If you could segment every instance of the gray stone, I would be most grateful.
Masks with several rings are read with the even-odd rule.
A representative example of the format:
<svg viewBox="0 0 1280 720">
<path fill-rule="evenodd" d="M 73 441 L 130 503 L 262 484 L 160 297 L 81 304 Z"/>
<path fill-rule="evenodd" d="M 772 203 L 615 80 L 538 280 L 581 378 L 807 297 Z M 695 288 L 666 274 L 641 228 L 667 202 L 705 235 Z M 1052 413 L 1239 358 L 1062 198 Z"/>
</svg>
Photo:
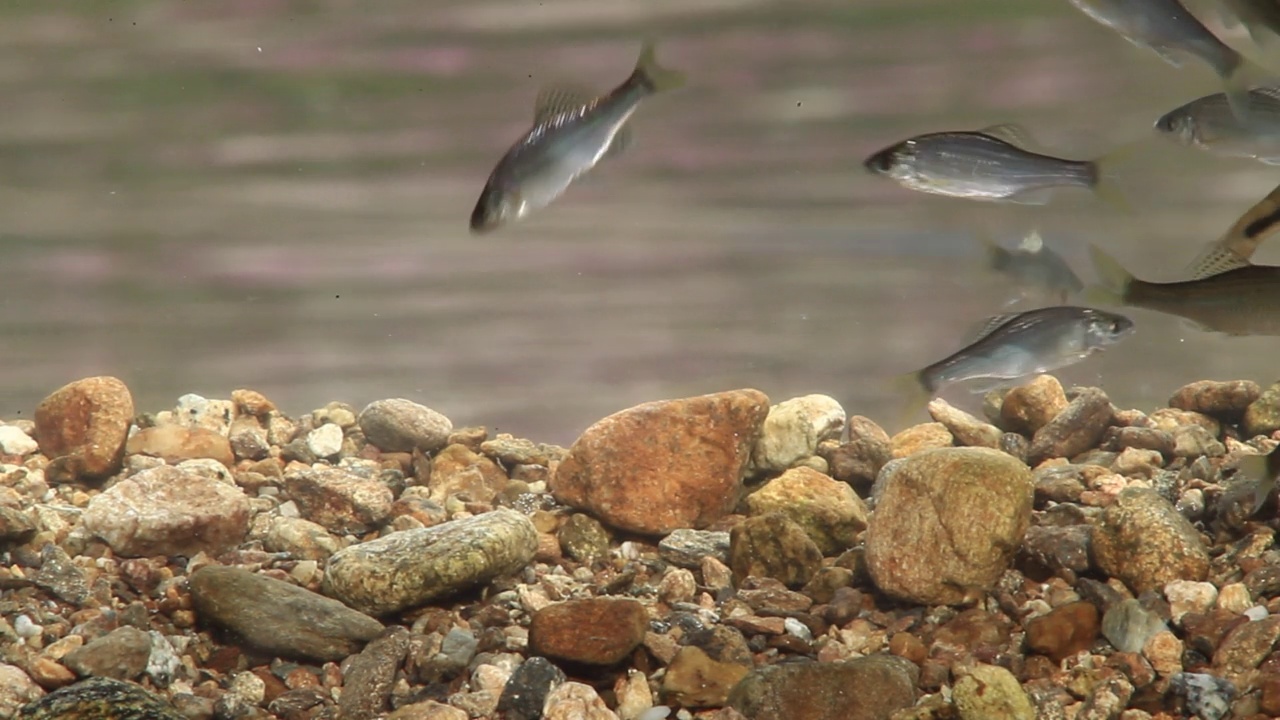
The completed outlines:
<svg viewBox="0 0 1280 720">
<path fill-rule="evenodd" d="M 539 720 L 547 697 L 550 691 L 567 680 L 565 673 L 544 657 L 534 656 L 522 663 L 510 677 L 500 697 L 497 708 L 499 712 L 506 713 L 507 720 Z"/>
<path fill-rule="evenodd" d="M 444 447 L 453 429 L 451 421 L 440 413 L 406 399 L 397 398 L 372 402 L 362 410 L 358 419 L 360 427 L 368 441 L 385 452 L 411 452 L 415 450 L 431 452 Z"/>
<path fill-rule="evenodd" d="M 63 664 L 80 676 L 108 677 L 120 680 L 134 680 L 146 670 L 151 653 L 152 642 L 149 633 L 128 626 L 121 627 L 70 652 L 62 660 Z"/>
<path fill-rule="evenodd" d="M 1103 614 L 1101 632 L 1114 647 L 1122 652 L 1136 653 L 1141 651 L 1151 637 L 1169 628 L 1160 616 L 1144 607 L 1138 600 L 1130 598 L 1113 605 Z"/>
<path fill-rule="evenodd" d="M 266 651 L 290 657 L 323 661 L 340 660 L 355 652 L 383 631 L 383 624 L 334 600 L 288 583 L 233 567 L 210 565 L 201 568 L 190 576 L 188 582 L 194 605 L 202 621 L 214 623 L 235 633 L 249 644 Z"/>
<path fill-rule="evenodd" d="M 369 642 L 362 652 L 353 658 L 345 672 L 343 690 L 338 702 L 338 720 L 363 720 L 377 716 L 386 710 L 398 667 L 404 661 L 409 649 L 409 631 L 399 626 L 393 626 L 383 635 Z"/>
<path fill-rule="evenodd" d="M 815 394 L 790 399 L 771 407 L 762 427 L 761 434 L 752 451 L 752 460 L 756 469 L 768 472 L 784 471 L 801 460 L 815 455 L 818 444 L 824 440 L 838 438 L 844 429 L 846 417 L 845 412 L 838 402 L 829 396 Z"/>
<path fill-rule="evenodd" d="M 495 511 L 426 528 L 402 531 L 339 551 L 330 558 L 324 581 L 324 593 L 373 615 L 384 615 L 443 597 L 522 569 L 534 557 L 538 542 L 536 529 L 527 517 L 514 510 L 500 508 Z"/>
<path fill-rule="evenodd" d="M 17 716 L 21 720 L 187 720 L 187 718 L 158 696 L 133 683 L 102 677 L 95 677 L 57 690 L 22 708 Z"/>
<path fill-rule="evenodd" d="M 658 545 L 660 557 L 667 562 L 681 567 L 693 569 L 700 568 L 703 557 L 713 557 L 722 562 L 727 564 L 730 541 L 729 532 L 684 529 L 674 531 L 662 539 Z"/>
<path fill-rule="evenodd" d="M 41 567 L 32 577 L 33 584 L 46 590 L 64 601 L 80 606 L 86 603 L 91 597 L 88 581 L 83 570 L 77 566 L 62 548 L 52 543 L 47 543 L 41 550 Z"/>
</svg>

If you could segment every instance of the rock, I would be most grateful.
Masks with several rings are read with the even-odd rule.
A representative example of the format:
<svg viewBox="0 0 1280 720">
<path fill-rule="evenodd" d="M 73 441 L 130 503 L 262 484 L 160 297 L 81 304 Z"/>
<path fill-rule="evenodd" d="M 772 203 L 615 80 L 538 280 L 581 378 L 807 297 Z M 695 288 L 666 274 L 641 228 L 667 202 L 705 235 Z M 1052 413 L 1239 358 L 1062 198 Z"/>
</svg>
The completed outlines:
<svg viewBox="0 0 1280 720">
<path fill-rule="evenodd" d="M 231 394 L 231 401 L 237 413 L 241 415 L 246 415 L 261 418 L 265 417 L 276 411 L 276 405 L 260 392 L 249 389 L 236 389 Z"/>
<path fill-rule="evenodd" d="M 1076 718 L 1082 720 L 1110 718 L 1117 717 L 1127 706 L 1135 688 L 1124 676 L 1117 674 L 1108 677 L 1094 685 L 1089 695 L 1080 706 Z"/>
<path fill-rule="evenodd" d="M 611 526 L 643 534 L 663 535 L 680 528 L 691 527 L 701 529 L 727 515 L 737 503 L 746 466 L 768 411 L 768 398 L 757 390 L 741 390 L 691 398 L 647 403 L 616 413 L 595 423 L 578 438 L 551 478 L 550 489 L 559 502 L 584 510 Z"/>
<path fill-rule="evenodd" d="M 1159 589 L 1173 580 L 1204 580 L 1209 570 L 1208 553 L 1199 535 L 1191 524 L 1164 498 L 1152 490 L 1134 487 L 1117 494 L 1115 503 L 1107 508 L 1095 525 L 1093 543 L 1095 562 L 1102 571 L 1121 580 L 1136 593 Z"/>
<path fill-rule="evenodd" d="M 245 415 L 235 419 L 229 429 L 227 439 L 234 455 L 238 459 L 261 460 L 265 458 L 270 454 L 271 447 L 267 432 L 255 417 Z"/>
<path fill-rule="evenodd" d="M 611 711 L 591 686 L 576 682 L 565 682 L 553 688 L 546 698 L 542 716 L 546 720 L 618 720 L 617 715 Z"/>
<path fill-rule="evenodd" d="M 397 671 L 409 651 L 409 632 L 401 627 L 393 626 L 382 635 L 370 641 L 361 652 L 352 659 L 344 674 L 343 691 L 338 702 L 338 720 L 361 720 L 374 717 L 384 712 L 389 702 Z"/>
<path fill-rule="evenodd" d="M 844 431 L 846 416 L 845 411 L 835 399 L 825 395 L 812 394 L 787 400 L 770 408 L 752 452 L 752 461 L 758 470 L 773 472 L 786 470 L 801 460 L 815 455 L 819 442 L 836 438 Z"/>
<path fill-rule="evenodd" d="M 580 562 L 589 563 L 596 558 L 607 558 L 610 550 L 610 541 L 609 534 L 599 522 L 587 515 L 580 513 L 573 513 L 559 530 L 557 534 L 560 545 L 568 556 Z"/>
<path fill-rule="evenodd" d="M 1096 447 L 1111 422 L 1113 411 L 1109 399 L 1102 391 L 1090 388 L 1082 392 L 1049 422 L 1036 431 L 1030 446 L 1028 459 L 1033 467 L 1048 458 L 1062 457 L 1069 458 Z"/>
<path fill-rule="evenodd" d="M 1241 424 L 1247 437 L 1251 437 L 1259 435 L 1268 435 L 1280 429 L 1280 381 L 1269 387 L 1253 402 L 1246 409 Z"/>
<path fill-rule="evenodd" d="M 184 716 L 158 696 L 132 683 L 101 677 L 93 677 L 51 693 L 38 700 L 23 707 L 17 716 L 21 720 L 187 720 Z"/>
<path fill-rule="evenodd" d="M 37 529 L 36 523 L 28 513 L 20 510 L 0 505 L 0 543 L 26 544 L 35 536 Z M 726 540 L 727 546 L 727 533 L 724 533 Z"/>
<path fill-rule="evenodd" d="M 686 646 L 681 648 L 667 668 L 662 683 L 662 692 L 664 697 L 688 708 L 720 707 L 725 703 L 731 690 L 752 668 L 747 664 L 715 660 L 699 647 Z"/>
<path fill-rule="evenodd" d="M 1171 434 L 1174 441 L 1173 453 L 1176 457 L 1195 458 L 1202 456 L 1219 457 L 1225 454 L 1225 446 L 1209 431 L 1198 425 L 1190 425 L 1177 428 Z"/>
<path fill-rule="evenodd" d="M 1160 632 L 1168 629 L 1160 615 L 1145 608 L 1138 600 L 1130 598 L 1111 606 L 1103 616 L 1102 633 L 1113 646 L 1122 652 L 1136 653 L 1141 651 L 1151 637 Z"/>
<path fill-rule="evenodd" d="M 38 443 L 20 427 L 9 425 L 0 425 L 0 454 L 23 456 L 36 452 L 39 448 Z"/>
<path fill-rule="evenodd" d="M 467 667 L 475 657 L 479 642 L 472 631 L 458 627 L 453 627 L 445 636 L 442 642 L 439 653 L 433 659 L 433 665 L 439 670 L 447 674 L 459 672 Z"/>
<path fill-rule="evenodd" d="M 561 670 L 545 658 L 534 655 L 522 663 L 512 674 L 502 692 L 497 708 L 509 720 L 539 720 L 542 716 L 542 711 L 551 690 L 565 682 L 566 676 Z"/>
<path fill-rule="evenodd" d="M 176 464 L 185 460 L 205 458 L 215 460 L 230 468 L 236 460 L 230 442 L 226 436 L 205 428 L 168 424 L 141 429 L 129 439 L 126 447 L 128 453 L 158 457 L 170 464 Z"/>
<path fill-rule="evenodd" d="M 865 504 L 848 485 L 806 467 L 789 469 L 746 498 L 746 505 L 750 515 L 756 516 L 774 512 L 781 512 L 799 525 L 809 536 L 824 555 L 836 555 L 852 546 L 858 534 L 866 528 L 868 511 Z"/>
<path fill-rule="evenodd" d="M 1175 580 L 1164 585 L 1164 595 L 1170 606 L 1171 619 L 1175 623 L 1179 623 L 1182 617 L 1189 612 L 1204 614 L 1212 607 L 1216 601 L 1218 593 L 1216 586 L 1209 582 L 1202 582 L 1182 580 Z"/>
<path fill-rule="evenodd" d="M 461 445 L 455 444 L 446 447 L 432 459 L 431 477 L 428 483 L 431 500 L 443 504 L 452 496 L 458 496 L 474 502 L 492 502 L 508 483 L 508 478 L 501 468 L 492 460 Z"/>
<path fill-rule="evenodd" d="M 1232 699 L 1236 696 L 1235 686 L 1228 680 L 1203 673 L 1184 673 L 1175 674 L 1171 677 L 1170 690 L 1186 696 L 1186 710 L 1203 720 L 1220 720 L 1228 715 Z"/>
<path fill-rule="evenodd" d="M 1037 716 L 1035 708 L 1015 676 L 1003 667 L 977 663 L 963 676 L 956 681 L 953 691 L 953 701 L 961 720 L 988 720 L 992 718 L 1000 718 L 1008 720 L 1035 720 Z"/>
<path fill-rule="evenodd" d="M 1182 659 L 1185 649 L 1183 642 L 1169 630 L 1162 630 L 1151 637 L 1143 647 L 1142 654 L 1150 663 L 1154 671 L 1165 678 L 1182 670 Z"/>
<path fill-rule="evenodd" d="M 755 668 L 730 692 L 728 705 L 752 720 L 883 720 L 899 709 L 909 707 L 915 702 L 915 686 L 919 671 L 910 662 L 890 655 L 876 655 L 828 663 L 806 662 L 768 665 Z"/>
<path fill-rule="evenodd" d="M 396 398 L 372 402 L 361 411 L 358 418 L 359 425 L 368 441 L 384 452 L 410 452 L 417 450 L 424 452 L 432 452 L 444 447 L 453 428 L 451 421 L 440 413 L 408 400 Z"/>
<path fill-rule="evenodd" d="M 1103 446 L 1110 450 L 1121 450 L 1129 448 L 1155 451 L 1166 457 L 1173 455 L 1174 449 L 1174 442 L 1172 434 L 1168 431 L 1154 428 L 1142 427 L 1113 427 L 1105 434 L 1109 441 Z"/>
<path fill-rule="evenodd" d="M 881 469 L 892 457 L 892 448 L 889 435 L 875 422 L 863 416 L 854 416 L 848 420 L 849 441 L 839 445 L 831 441 L 819 443 L 818 454 L 828 461 L 830 472 L 835 479 L 858 487 L 869 486 L 876 478 Z"/>
<path fill-rule="evenodd" d="M 1228 382 L 1206 381 L 1198 381 L 1184 386 L 1174 393 L 1167 404 L 1173 408 L 1198 412 L 1230 421 L 1238 420 L 1252 403 L 1259 399 L 1262 393 L 1257 383 L 1250 381 L 1232 381 Z"/>
<path fill-rule="evenodd" d="M 33 584 L 51 593 L 66 602 L 79 606 L 86 604 L 91 598 L 89 583 L 84 571 L 75 563 L 61 547 L 49 543 L 40 548 L 41 567 L 31 578 Z"/>
<path fill-rule="evenodd" d="M 943 423 L 934 422 L 921 424 L 904 429 L 891 438 L 892 457 L 896 459 L 904 458 L 931 449 L 950 447 L 954 444 L 954 438 Z"/>
<path fill-rule="evenodd" d="M 1254 603 L 1247 587 L 1241 582 L 1225 584 L 1220 588 L 1216 606 L 1235 614 L 1244 614 Z"/>
<path fill-rule="evenodd" d="M 480 443 L 480 452 L 501 462 L 506 468 L 518 465 L 536 465 L 547 467 L 562 460 L 567 453 L 566 449 L 558 446 L 532 442 L 526 439 L 516 438 L 506 433 L 499 433 L 492 439 Z"/>
<path fill-rule="evenodd" d="M 748 576 L 773 578 L 791 587 L 801 587 L 810 580 L 821 564 L 823 554 L 804 529 L 784 515 L 777 512 L 750 518 L 732 528 L 730 535 L 729 565 L 733 571 L 735 581 L 738 585 Z"/>
<path fill-rule="evenodd" d="M 341 550 L 331 557 L 324 578 L 324 592 L 353 607 L 377 616 L 416 606 L 460 591 L 522 569 L 533 557 L 537 548 L 537 532 L 530 520 L 518 512 L 505 507 L 495 511 L 426 528 L 403 531 Z"/>
<path fill-rule="evenodd" d="M 19 667 L 12 665 L 0 663 L 0 717 L 15 717 L 20 707 L 37 700 L 44 695 L 44 690 L 38 685 Z"/>
<path fill-rule="evenodd" d="M 81 677 L 91 676 L 106 677 L 122 680 L 134 680 L 146 670 L 151 653 L 151 638 L 146 632 L 127 626 L 121 627 L 70 652 L 62 659 L 62 663 Z"/>
<path fill-rule="evenodd" d="M 318 458 L 328 458 L 338 455 L 342 448 L 344 436 L 341 426 L 327 422 L 309 432 L 306 439 L 308 449 Z"/>
<path fill-rule="evenodd" d="M 529 647 L 531 652 L 552 658 L 593 665 L 612 665 L 627 657 L 643 640 L 648 627 L 648 616 L 643 605 L 632 599 L 600 597 L 561 602 L 546 606 L 534 614 L 529 629 Z"/>
<path fill-rule="evenodd" d="M 1244 673 L 1256 669 L 1271 652 L 1273 647 L 1280 638 L 1280 615 L 1273 615 L 1257 621 L 1243 623 L 1228 632 L 1213 655 L 1213 667 L 1228 679 L 1240 678 Z"/>
<path fill-rule="evenodd" d="M 678 529 L 669 534 L 658 543 L 660 557 L 667 562 L 685 568 L 699 568 L 704 557 L 713 557 L 723 562 L 727 562 L 730 543 L 730 534 L 725 532 L 685 529 Z"/>
<path fill-rule="evenodd" d="M 209 565 L 196 570 L 187 580 L 192 600 L 201 620 L 226 628 L 252 646 L 282 656 L 319 661 L 337 661 L 359 651 L 365 643 L 380 635 L 384 629 L 381 623 L 336 601 L 283 581 L 232 567 Z"/>
<path fill-rule="evenodd" d="M 1056 417 L 1069 405 L 1062 387 L 1058 380 L 1052 375 L 1040 375 L 1027 383 L 1012 389 L 1005 395 L 1000 408 L 1000 420 L 1003 427 L 1007 430 L 1031 437 Z"/>
<path fill-rule="evenodd" d="M 883 491 L 865 538 L 867 567 L 876 586 L 890 595 L 922 604 L 955 604 L 974 593 L 990 590 L 1008 566 L 1029 525 L 1034 491 L 1026 466 L 1002 452 L 983 448 L 947 448 L 927 451 L 901 461 L 882 475 Z"/>
<path fill-rule="evenodd" d="M 114 474 L 121 468 L 127 435 L 134 416 L 133 400 L 125 384 L 113 377 L 92 377 L 67 384 L 44 399 L 36 408 L 34 435 L 42 453 L 51 460 L 48 473 L 52 479 L 99 480 Z"/>
<path fill-rule="evenodd" d="M 287 552 L 292 558 L 302 560 L 324 560 L 342 548 L 342 544 L 319 524 L 299 518 L 275 516 L 271 520 L 271 524 L 263 540 L 264 548 L 271 552 Z"/>
<path fill-rule="evenodd" d="M 1027 645 L 1029 649 L 1047 656 L 1056 663 L 1081 651 L 1089 649 L 1098 635 L 1099 629 L 1098 611 L 1092 603 L 1085 601 L 1077 601 L 1058 607 L 1046 614 L 1032 619 L 1025 623 Z"/>
<path fill-rule="evenodd" d="M 284 489 L 296 504 L 304 517 L 336 533 L 364 534 L 383 525 L 390 518 L 393 494 L 386 484 L 354 475 L 341 468 L 311 467 L 288 472 L 284 477 Z"/>
<path fill-rule="evenodd" d="M 201 552 L 216 554 L 237 546 L 248 531 L 249 501 L 240 488 L 200 475 L 185 472 L 170 466 L 160 466 L 142 471 L 119 482 L 91 500 L 83 516 L 84 528 L 106 541 L 117 554 L 128 557 L 167 555 L 191 556 Z"/>
<path fill-rule="evenodd" d="M 935 421 L 944 425 L 958 444 L 965 446 L 985 447 L 999 449 L 1002 431 L 995 426 L 985 422 L 970 414 L 954 407 L 941 398 L 936 398 L 928 403 L 928 412 Z"/>
<path fill-rule="evenodd" d="M 1049 570 L 1057 572 L 1065 570 L 1080 574 L 1090 568 L 1090 551 L 1092 535 L 1092 528 L 1088 525 L 1071 525 L 1066 527 L 1044 526 L 1033 526 L 1028 528 L 1023 543 L 1023 550 L 1032 558 Z"/>
</svg>

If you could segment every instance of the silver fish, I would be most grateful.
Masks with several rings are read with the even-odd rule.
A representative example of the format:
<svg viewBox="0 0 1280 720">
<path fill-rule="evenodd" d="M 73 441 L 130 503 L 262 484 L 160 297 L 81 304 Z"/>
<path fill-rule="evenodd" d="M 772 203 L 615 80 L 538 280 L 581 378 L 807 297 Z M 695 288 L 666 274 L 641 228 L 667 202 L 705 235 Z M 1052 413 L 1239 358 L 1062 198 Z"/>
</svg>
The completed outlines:
<svg viewBox="0 0 1280 720">
<path fill-rule="evenodd" d="M 645 42 L 633 72 L 625 81 L 608 94 L 592 99 L 589 94 L 575 88 L 547 88 L 539 94 L 535 108 L 534 126 L 510 148 L 491 173 L 471 216 L 470 227 L 473 232 L 487 231 L 505 223 L 523 218 L 533 211 L 547 206 L 562 194 L 572 182 L 593 168 L 604 158 L 615 156 L 625 150 L 631 141 L 625 125 L 643 99 L 658 92 L 676 88 L 684 83 L 683 74 L 658 66 L 652 42 Z"/>
<path fill-rule="evenodd" d="M 1104 183 L 1104 174 L 1098 161 L 1061 159 L 1019 147 L 1028 143 L 1025 131 L 1015 125 L 1003 124 L 972 131 L 940 132 L 916 136 L 874 153 L 864 161 L 864 167 L 872 173 L 891 178 L 906 188 L 929 193 L 977 200 L 1045 204 L 1050 190 L 1062 187 L 1087 188 L 1121 206 L 1123 202 Z"/>
<path fill-rule="evenodd" d="M 1136 46 L 1153 51 L 1173 67 L 1180 67 L 1185 56 L 1194 57 L 1209 65 L 1222 80 L 1233 110 L 1243 118 L 1247 113 L 1245 69 L 1250 66 L 1239 53 L 1222 42 L 1177 0 L 1070 0 L 1073 5 L 1097 22 L 1115 31 Z"/>
<path fill-rule="evenodd" d="M 1280 34 L 1280 4 L 1273 0 L 1220 0 L 1226 12 L 1222 13 L 1228 22 L 1233 19 L 1246 28 L 1254 42 L 1259 43 L 1274 42 Z"/>
<path fill-rule="evenodd" d="M 1280 87 L 1254 88 L 1248 92 L 1248 114 L 1242 119 L 1234 112 L 1226 95 L 1219 93 L 1199 98 L 1168 112 L 1157 120 L 1154 127 L 1159 134 L 1183 145 L 1197 147 L 1221 156 L 1251 158 L 1267 164 L 1280 165 Z"/>
<path fill-rule="evenodd" d="M 988 238 L 982 237 L 986 267 L 1007 277 L 1016 289 L 1016 295 L 1007 305 L 1034 294 L 1046 293 L 1060 302 L 1065 302 L 1070 297 L 1084 288 L 1084 284 L 1062 257 L 1046 245 L 1038 232 L 1032 232 L 1026 236 L 1016 248 L 1007 249 L 998 245 Z"/>
<path fill-rule="evenodd" d="M 1240 457 L 1236 462 L 1236 473 L 1219 498 L 1216 507 L 1215 518 L 1220 525 L 1235 529 L 1241 528 L 1245 521 L 1258 513 L 1271 495 L 1275 492 L 1280 474 L 1280 447 L 1265 454 L 1251 454 Z"/>
<path fill-rule="evenodd" d="M 1090 308 L 1071 306 L 1055 306 L 1018 313 L 993 316 L 987 320 L 975 340 L 957 352 L 910 375 L 924 393 L 931 395 L 947 385 L 970 380 L 983 379 L 990 381 L 983 389 L 991 389 L 1023 377 L 1064 367 L 1079 362 L 1090 355 L 1122 340 L 1135 330 L 1132 321 L 1124 316 Z"/>
</svg>

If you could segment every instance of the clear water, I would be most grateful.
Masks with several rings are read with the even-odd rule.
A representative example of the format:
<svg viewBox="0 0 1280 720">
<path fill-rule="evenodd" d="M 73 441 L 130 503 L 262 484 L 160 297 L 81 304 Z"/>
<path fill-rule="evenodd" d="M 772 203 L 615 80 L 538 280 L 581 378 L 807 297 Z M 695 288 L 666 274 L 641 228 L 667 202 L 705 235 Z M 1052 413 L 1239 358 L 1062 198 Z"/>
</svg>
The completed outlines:
<svg viewBox="0 0 1280 720">
<path fill-rule="evenodd" d="M 1008 288 L 981 268 L 976 230 L 1010 245 L 1034 226 L 1087 278 L 1087 243 L 1097 241 L 1143 277 L 1165 280 L 1280 179 L 1267 165 L 1217 159 L 1155 139 L 1149 126 L 1163 111 L 1217 88 L 1216 78 L 1200 64 L 1174 69 L 1091 22 L 1067 3 L 1005 0 L 849 0 L 773 3 L 756 0 L 436 0 L 382 0 L 375 14 L 359 3 L 238 0 L 225 2 L 8 3 L 0 16 L 0 418 L 27 417 L 44 394 L 77 377 L 110 373 L 128 382 L 140 410 L 161 410 L 189 391 L 222 398 L 238 387 L 256 388 L 296 415 L 333 400 L 414 399 L 465 423 L 567 444 L 591 421 L 638 402 L 751 386 L 778 400 L 813 391 L 836 396 L 850 412 L 892 422 L 898 402 L 887 380 L 952 352 L 970 325 L 1002 308 Z M 653 99 L 634 117 L 635 146 L 528 221 L 480 238 L 468 234 L 467 217 L 492 165 L 529 124 L 538 86 L 565 79 L 607 89 L 627 76 L 644 34 L 659 37 L 659 58 L 692 77 L 687 89 Z M 974 203 L 915 194 L 864 173 L 859 163 L 871 151 L 917 132 L 980 127 L 999 122 L 1021 122 L 1046 147 L 1069 157 L 1092 157 L 1133 139 L 1147 142 L 1118 169 L 1133 212 L 1122 213 L 1086 194 L 1067 190 L 1042 207 Z M 1162 402 L 1182 383 L 1204 378 L 1274 380 L 1280 339 L 1207 335 L 1170 316 L 1133 310 L 1140 331 L 1123 345 L 1060 374 L 1069 382 L 1103 385 L 1118 404 L 1145 408 Z M 958 387 L 944 397 L 974 410 L 979 399 Z M 1280 263 L 1280 250 L 1264 245 L 1256 261 Z"/>
</svg>

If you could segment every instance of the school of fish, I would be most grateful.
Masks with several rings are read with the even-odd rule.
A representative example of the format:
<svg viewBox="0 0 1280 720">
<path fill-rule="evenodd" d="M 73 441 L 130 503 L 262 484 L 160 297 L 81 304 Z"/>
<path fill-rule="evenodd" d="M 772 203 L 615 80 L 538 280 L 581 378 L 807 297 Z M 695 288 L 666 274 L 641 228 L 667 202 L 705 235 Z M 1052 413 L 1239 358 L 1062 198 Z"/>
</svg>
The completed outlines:
<svg viewBox="0 0 1280 720">
<path fill-rule="evenodd" d="M 1280 226 L 1280 185 L 1248 211 L 1186 267 L 1186 279 L 1170 283 L 1141 280 L 1096 244 L 1089 247 L 1098 282 L 1087 286 L 1033 228 L 1014 249 L 980 237 L 985 265 L 1016 293 L 1010 303 L 1042 299 L 1051 305 L 984 318 L 963 346 L 933 364 L 896 378 L 910 411 L 947 386 L 967 382 L 975 392 L 1005 387 L 1028 376 L 1072 365 L 1135 334 L 1134 321 L 1122 314 L 1068 303 L 1074 297 L 1093 304 L 1146 309 L 1183 318 L 1205 331 L 1239 335 L 1280 335 L 1280 268 L 1252 264 L 1251 259 L 1259 244 Z M 1154 136 L 1229 158 L 1245 158 L 1280 166 L 1280 80 L 1267 81 L 1267 71 L 1222 41 L 1179 0 L 1069 0 L 1084 16 L 1178 68 L 1188 59 L 1205 64 L 1221 78 L 1222 92 L 1191 100 L 1156 117 L 1151 128 Z M 532 127 L 509 148 L 492 170 L 470 217 L 472 232 L 489 232 L 546 208 L 604 160 L 619 156 L 632 145 L 626 125 L 643 100 L 684 85 L 685 75 L 657 63 L 653 41 L 645 41 L 632 72 L 620 85 L 602 95 L 571 86 L 549 86 L 537 96 Z M 1029 132 L 1016 125 L 997 122 L 978 129 L 943 129 L 899 140 L 864 158 L 864 170 L 911 190 L 967 200 L 1043 205 L 1062 190 L 1081 189 L 1126 213 L 1129 207 L 1114 185 L 1114 167 L 1139 140 L 1096 158 L 1068 160 L 1036 145 Z M 1214 0 L 1221 23 L 1245 27 L 1255 44 L 1268 45 L 1280 40 L 1280 3 L 1275 0 Z M 1241 466 L 1254 480 L 1241 485 L 1241 494 L 1275 486 L 1280 467 L 1280 455 L 1266 463 L 1250 462 Z"/>
</svg>

